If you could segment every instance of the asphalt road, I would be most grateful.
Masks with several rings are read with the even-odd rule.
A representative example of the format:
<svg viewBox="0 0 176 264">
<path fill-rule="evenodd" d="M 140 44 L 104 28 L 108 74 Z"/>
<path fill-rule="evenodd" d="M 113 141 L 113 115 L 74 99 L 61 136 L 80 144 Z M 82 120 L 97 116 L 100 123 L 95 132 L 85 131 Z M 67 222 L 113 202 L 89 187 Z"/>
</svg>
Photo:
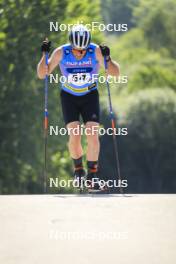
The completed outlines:
<svg viewBox="0 0 176 264">
<path fill-rule="evenodd" d="M 54 195 L 11 195 L 7 196 L 0 196 L 0 264 L 53 264 L 57 263 L 64 264 L 119 264 L 176 264 L 176 195 L 130 195 L 126 197 L 115 195 L 94 196 Z"/>
</svg>

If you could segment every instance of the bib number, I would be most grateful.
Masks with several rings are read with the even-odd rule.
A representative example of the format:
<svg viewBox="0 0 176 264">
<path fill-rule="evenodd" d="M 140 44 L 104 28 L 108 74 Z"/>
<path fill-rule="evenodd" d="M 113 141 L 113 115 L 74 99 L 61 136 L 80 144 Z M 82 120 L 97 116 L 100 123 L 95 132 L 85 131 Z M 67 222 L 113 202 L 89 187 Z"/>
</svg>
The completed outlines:
<svg viewBox="0 0 176 264">
<path fill-rule="evenodd" d="M 68 83 L 71 83 L 78 86 L 81 86 L 90 82 L 91 78 L 90 74 L 88 73 L 77 73 L 75 74 L 69 74 L 68 77 Z"/>
</svg>

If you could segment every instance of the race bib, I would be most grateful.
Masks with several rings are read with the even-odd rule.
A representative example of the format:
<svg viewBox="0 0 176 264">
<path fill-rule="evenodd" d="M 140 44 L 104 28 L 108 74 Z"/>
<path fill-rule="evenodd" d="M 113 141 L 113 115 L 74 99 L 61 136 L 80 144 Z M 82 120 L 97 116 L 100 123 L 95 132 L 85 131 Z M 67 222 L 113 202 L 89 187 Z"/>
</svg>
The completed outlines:
<svg viewBox="0 0 176 264">
<path fill-rule="evenodd" d="M 77 86 L 81 86 L 89 83 L 91 79 L 91 77 L 90 73 L 76 73 L 72 74 L 68 74 L 68 83 L 70 83 Z"/>
</svg>

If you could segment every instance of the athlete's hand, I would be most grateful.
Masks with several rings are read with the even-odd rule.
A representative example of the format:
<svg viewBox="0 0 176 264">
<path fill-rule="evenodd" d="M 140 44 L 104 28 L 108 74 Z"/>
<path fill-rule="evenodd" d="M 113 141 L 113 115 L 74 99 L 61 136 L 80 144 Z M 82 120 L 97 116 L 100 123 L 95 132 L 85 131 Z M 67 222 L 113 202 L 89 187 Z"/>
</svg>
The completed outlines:
<svg viewBox="0 0 176 264">
<path fill-rule="evenodd" d="M 110 60 L 110 48 L 107 46 L 103 45 L 99 45 L 103 58 L 104 56 L 107 62 L 108 61 Z"/>
<path fill-rule="evenodd" d="M 48 39 L 45 39 L 42 44 L 41 47 L 41 51 L 44 52 L 50 52 L 51 46 L 51 41 L 48 41 Z"/>
</svg>

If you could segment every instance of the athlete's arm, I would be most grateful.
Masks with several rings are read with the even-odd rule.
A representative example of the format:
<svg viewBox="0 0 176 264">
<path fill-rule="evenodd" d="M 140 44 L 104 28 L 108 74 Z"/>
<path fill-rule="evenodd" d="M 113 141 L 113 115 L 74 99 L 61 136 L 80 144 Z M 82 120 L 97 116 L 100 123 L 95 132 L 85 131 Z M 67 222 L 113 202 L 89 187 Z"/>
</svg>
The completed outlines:
<svg viewBox="0 0 176 264">
<path fill-rule="evenodd" d="M 108 68 L 107 71 L 109 75 L 116 76 L 118 77 L 120 74 L 120 68 L 118 63 L 110 59 L 109 60 L 107 63 Z M 102 54 L 102 52 L 99 46 L 98 48 L 97 46 L 96 51 L 96 55 L 98 62 L 99 60 L 100 65 L 104 67 L 104 58 Z"/>
<path fill-rule="evenodd" d="M 60 47 L 58 48 L 56 48 L 53 52 L 50 58 L 49 57 L 48 66 L 48 74 L 52 73 L 53 71 L 59 63 L 62 57 L 62 48 Z M 44 51 L 41 59 L 39 63 L 38 62 L 37 70 L 37 74 L 40 79 L 44 79 L 46 74 L 46 67 L 45 60 L 45 56 Z"/>
</svg>

